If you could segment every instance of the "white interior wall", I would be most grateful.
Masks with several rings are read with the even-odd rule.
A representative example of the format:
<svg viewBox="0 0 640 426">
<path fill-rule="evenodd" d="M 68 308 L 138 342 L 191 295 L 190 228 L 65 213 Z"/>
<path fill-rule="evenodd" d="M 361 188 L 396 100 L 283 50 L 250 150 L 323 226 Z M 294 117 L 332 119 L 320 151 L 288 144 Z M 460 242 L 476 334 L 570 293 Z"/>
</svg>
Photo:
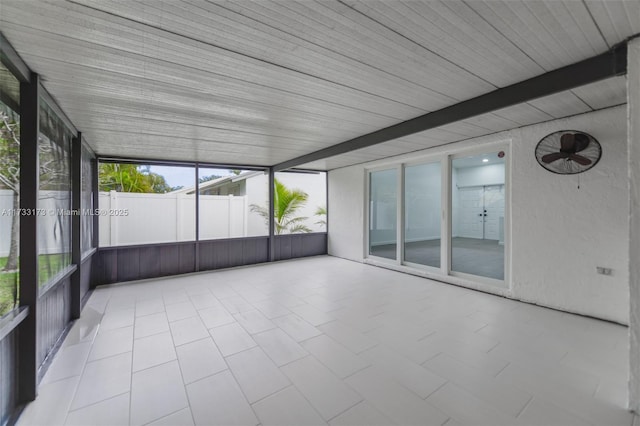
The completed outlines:
<svg viewBox="0 0 640 426">
<path fill-rule="evenodd" d="M 457 189 L 472 186 L 498 185 L 505 183 L 505 173 L 504 164 L 489 164 L 483 166 L 459 168 L 452 168 L 452 188 L 454 188 L 451 195 L 452 199 L 452 212 L 453 216 L 452 225 L 452 236 L 456 237 L 460 236 L 469 237 L 460 231 L 460 216 L 459 212 L 460 202 L 460 191 Z"/>
<path fill-rule="evenodd" d="M 407 242 L 441 239 L 441 223 L 440 219 L 441 203 L 441 172 L 440 163 L 432 163 L 427 165 L 409 167 L 405 168 L 405 198 L 406 202 L 405 215 L 405 238 Z"/>
<path fill-rule="evenodd" d="M 464 148 L 477 148 L 481 145 L 511 140 L 511 279 L 508 296 L 533 303 L 628 324 L 628 253 L 626 121 L 626 105 L 608 109 L 495 134 L 425 151 L 425 155 L 455 153 Z M 420 152 L 405 156 L 334 170 L 329 173 L 329 254 L 358 261 L 364 260 L 365 201 L 364 184 L 366 169 L 408 160 L 415 161 Z M 548 172 L 537 163 L 533 152 L 537 142 L 549 133 L 567 129 L 577 129 L 591 134 L 602 143 L 603 157 L 594 168 L 580 175 L 562 176 Z M 596 266 L 612 268 L 612 276 L 597 275 Z"/>
<path fill-rule="evenodd" d="M 489 164 L 476 167 L 455 168 L 455 172 L 457 172 L 457 187 L 473 186 L 494 185 L 504 184 L 504 164 Z"/>
</svg>

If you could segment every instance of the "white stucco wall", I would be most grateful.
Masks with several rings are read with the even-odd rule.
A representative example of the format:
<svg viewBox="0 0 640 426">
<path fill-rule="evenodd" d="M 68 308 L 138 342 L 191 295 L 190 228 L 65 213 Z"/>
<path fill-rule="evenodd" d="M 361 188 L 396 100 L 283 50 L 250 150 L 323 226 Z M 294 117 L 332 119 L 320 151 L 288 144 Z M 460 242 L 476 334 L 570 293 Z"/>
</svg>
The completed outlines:
<svg viewBox="0 0 640 426">
<path fill-rule="evenodd" d="M 628 253 L 626 121 L 626 106 L 621 106 L 578 116 L 526 127 L 425 151 L 425 156 L 434 153 L 450 154 L 460 150 L 503 141 L 511 141 L 511 275 L 509 297 L 538 304 L 628 324 Z M 336 170 L 329 172 L 329 254 L 358 261 L 364 259 L 365 169 L 385 164 L 384 160 Z M 563 176 L 548 172 L 536 163 L 534 150 L 538 141 L 552 131 L 576 129 L 592 134 L 603 146 L 603 157 L 593 169 L 579 175 Z M 606 276 L 596 274 L 596 266 L 612 267 L 614 275 Z M 413 153 L 405 158 L 394 159 L 393 163 L 416 159 L 421 153 Z"/>
<path fill-rule="evenodd" d="M 626 106 L 524 128 L 513 132 L 512 161 L 512 241 L 513 295 L 520 299 L 570 311 L 608 319 L 623 323 L 628 323 L 628 224 L 626 130 Z M 535 160 L 533 153 L 536 142 L 548 134 L 563 129 L 577 129 L 595 136 L 602 145 L 603 152 L 601 160 L 593 169 L 578 175 L 558 175 L 545 171 Z M 597 275 L 596 266 L 613 268 L 613 276 Z"/>
<path fill-rule="evenodd" d="M 363 167 L 358 166 L 334 170 L 328 173 L 329 190 L 328 201 L 328 252 L 332 255 L 353 260 L 362 261 L 364 253 L 364 209 L 365 175 Z"/>
</svg>

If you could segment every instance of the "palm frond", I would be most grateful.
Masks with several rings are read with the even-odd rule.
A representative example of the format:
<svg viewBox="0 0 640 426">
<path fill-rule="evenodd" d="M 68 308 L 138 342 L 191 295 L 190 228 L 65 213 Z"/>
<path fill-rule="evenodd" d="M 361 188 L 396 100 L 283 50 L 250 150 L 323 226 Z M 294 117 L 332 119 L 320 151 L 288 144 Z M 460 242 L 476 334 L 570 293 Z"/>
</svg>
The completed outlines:
<svg viewBox="0 0 640 426">
<path fill-rule="evenodd" d="M 299 224 L 289 228 L 290 233 L 310 233 L 311 231 L 311 229 L 306 226 L 302 224 Z"/>
<path fill-rule="evenodd" d="M 274 179 L 274 231 L 277 235 L 285 233 L 304 232 L 311 232 L 311 230 L 302 223 L 309 218 L 303 217 L 295 216 L 296 212 L 305 205 L 308 199 L 308 194 L 300 189 L 290 189 L 277 179 Z M 251 211 L 256 213 L 263 217 L 268 225 L 270 220 L 269 209 L 252 203 L 250 206 Z"/>
</svg>

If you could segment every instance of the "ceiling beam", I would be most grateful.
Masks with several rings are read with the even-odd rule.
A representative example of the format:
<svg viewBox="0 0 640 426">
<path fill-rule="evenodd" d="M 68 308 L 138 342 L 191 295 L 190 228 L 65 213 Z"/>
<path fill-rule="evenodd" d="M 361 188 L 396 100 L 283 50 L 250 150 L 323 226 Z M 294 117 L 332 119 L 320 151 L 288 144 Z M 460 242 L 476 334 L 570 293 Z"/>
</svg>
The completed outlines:
<svg viewBox="0 0 640 426">
<path fill-rule="evenodd" d="M 360 149 L 448 124 L 567 90 L 608 78 L 626 74 L 627 66 L 627 42 L 625 41 L 604 53 L 573 64 L 485 94 L 414 118 L 337 144 L 332 146 L 273 165 L 274 171 L 280 171 L 311 162 Z"/>
</svg>

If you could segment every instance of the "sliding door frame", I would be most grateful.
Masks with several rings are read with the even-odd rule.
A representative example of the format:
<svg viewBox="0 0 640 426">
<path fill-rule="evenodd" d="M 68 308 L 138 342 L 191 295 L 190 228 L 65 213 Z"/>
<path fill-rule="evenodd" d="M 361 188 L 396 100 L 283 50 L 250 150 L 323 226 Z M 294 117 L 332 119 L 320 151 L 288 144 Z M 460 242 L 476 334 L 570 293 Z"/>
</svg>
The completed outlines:
<svg viewBox="0 0 640 426">
<path fill-rule="evenodd" d="M 400 264 L 408 266 L 412 268 L 424 269 L 433 273 L 446 275 L 448 265 L 446 257 L 446 249 L 445 237 L 447 234 L 446 223 L 447 199 L 444 188 L 444 184 L 446 180 L 444 175 L 447 161 L 446 156 L 440 155 L 434 155 L 414 160 L 405 162 L 401 164 L 401 170 L 402 180 L 401 185 L 402 199 L 400 202 L 402 210 L 402 217 L 398 226 L 403 230 L 402 239 L 399 243 L 403 248 L 401 260 Z M 406 187 L 405 174 L 407 167 L 411 167 L 430 164 L 439 164 L 440 168 L 440 195 L 441 199 L 439 216 L 440 220 L 440 266 L 438 267 L 405 261 L 404 245 L 405 246 L 404 234 L 406 225 L 405 220 L 406 208 L 404 196 Z"/>
<path fill-rule="evenodd" d="M 504 140 L 478 146 L 444 150 L 418 157 L 399 159 L 392 162 L 379 163 L 369 168 L 365 168 L 365 191 L 364 198 L 365 208 L 363 258 L 369 263 L 463 286 L 502 293 L 511 289 L 511 140 Z M 504 223 L 504 281 L 455 271 L 451 271 L 452 246 L 451 242 L 452 232 L 452 161 L 457 158 L 479 155 L 499 151 L 505 151 L 504 164 L 505 168 L 504 185 L 505 200 Z M 440 228 L 441 232 L 440 249 L 441 259 L 439 268 L 405 261 L 404 257 L 405 253 L 405 171 L 407 167 L 440 162 L 441 176 L 441 205 Z M 385 170 L 396 170 L 396 201 L 397 205 L 396 230 L 396 259 L 390 259 L 370 254 L 371 186 L 371 174 Z"/>
<path fill-rule="evenodd" d="M 448 213 L 446 217 L 449 222 L 447 239 L 448 247 L 447 257 L 448 261 L 447 276 L 458 277 L 467 280 L 490 285 L 497 287 L 510 288 L 510 233 L 511 201 L 510 192 L 511 176 L 510 172 L 511 168 L 511 159 L 510 144 L 506 143 L 497 143 L 476 148 L 464 150 L 448 155 L 448 173 L 449 177 L 447 193 L 448 191 Z M 504 195 L 505 199 L 504 218 L 504 244 L 503 248 L 504 256 L 504 279 L 500 280 L 472 274 L 455 271 L 451 270 L 452 248 L 452 216 L 453 212 L 452 201 L 453 186 L 452 183 L 453 160 L 473 156 L 477 156 L 498 151 L 505 151 L 504 164 Z"/>
<path fill-rule="evenodd" d="M 390 265 L 397 264 L 399 259 L 402 259 L 403 250 L 400 247 L 400 242 L 403 237 L 403 232 L 399 227 L 400 216 L 404 210 L 402 204 L 403 200 L 400 193 L 402 189 L 402 179 L 400 176 L 403 171 L 402 164 L 395 163 L 369 169 L 366 170 L 365 189 L 365 216 L 364 224 L 365 228 L 364 237 L 364 245 L 363 247 L 365 258 L 372 258 L 379 262 L 385 263 Z M 395 260 L 370 254 L 370 240 L 371 198 L 371 177 L 372 173 L 388 170 L 395 170 L 396 174 L 396 246 Z"/>
</svg>

